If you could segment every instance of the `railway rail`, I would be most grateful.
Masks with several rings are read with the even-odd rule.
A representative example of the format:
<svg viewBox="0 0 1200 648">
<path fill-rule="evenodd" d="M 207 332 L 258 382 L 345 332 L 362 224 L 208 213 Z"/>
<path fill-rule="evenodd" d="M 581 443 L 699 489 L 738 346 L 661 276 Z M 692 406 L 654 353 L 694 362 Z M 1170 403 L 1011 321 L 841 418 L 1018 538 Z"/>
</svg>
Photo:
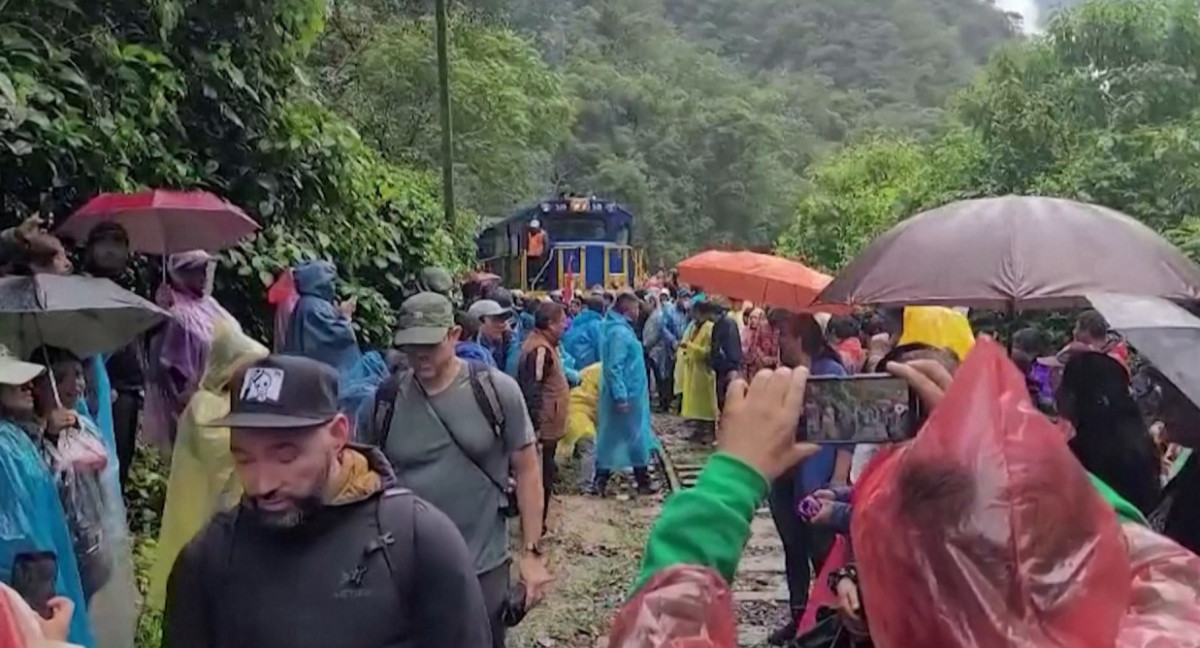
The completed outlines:
<svg viewBox="0 0 1200 648">
<path fill-rule="evenodd" d="M 786 613 L 787 597 L 782 543 L 776 532 L 765 502 L 756 512 L 751 525 L 752 534 L 743 555 L 733 586 L 733 596 L 738 620 L 739 645 L 745 648 L 765 647 L 767 637 Z M 713 449 L 711 445 L 693 442 L 689 438 L 690 430 L 683 420 L 672 416 L 656 415 L 654 422 L 655 430 L 661 442 L 661 448 L 656 454 L 660 478 L 666 491 L 673 493 L 693 486 Z"/>
</svg>

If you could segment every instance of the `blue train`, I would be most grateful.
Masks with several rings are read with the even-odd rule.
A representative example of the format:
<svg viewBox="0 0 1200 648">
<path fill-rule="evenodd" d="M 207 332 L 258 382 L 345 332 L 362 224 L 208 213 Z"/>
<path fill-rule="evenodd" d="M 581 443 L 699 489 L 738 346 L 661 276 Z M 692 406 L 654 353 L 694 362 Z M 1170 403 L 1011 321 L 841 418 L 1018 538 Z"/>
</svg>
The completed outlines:
<svg viewBox="0 0 1200 648">
<path fill-rule="evenodd" d="M 591 197 L 563 195 L 519 210 L 508 218 L 484 229 L 477 237 L 477 256 L 481 269 L 499 276 L 504 286 L 537 293 L 558 290 L 578 290 L 601 286 L 609 290 L 637 286 L 646 274 L 644 254 L 632 246 L 633 214 L 617 203 Z M 545 237 L 537 240 L 539 229 Z"/>
</svg>

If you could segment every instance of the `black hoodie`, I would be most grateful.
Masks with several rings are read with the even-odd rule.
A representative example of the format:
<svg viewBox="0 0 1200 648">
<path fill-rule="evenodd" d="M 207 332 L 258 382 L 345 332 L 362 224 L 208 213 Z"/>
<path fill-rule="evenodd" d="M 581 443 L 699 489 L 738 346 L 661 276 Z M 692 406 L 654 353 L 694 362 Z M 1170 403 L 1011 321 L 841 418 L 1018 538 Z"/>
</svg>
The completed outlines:
<svg viewBox="0 0 1200 648">
<path fill-rule="evenodd" d="M 409 492 L 395 489 L 396 479 L 387 461 L 377 449 L 354 445 L 347 450 L 365 455 L 370 469 L 381 477 L 381 488 L 366 496 L 327 506 L 296 529 L 285 531 L 262 528 L 239 508 L 218 515 L 182 551 L 169 579 L 162 646 L 175 648 L 490 648 L 490 627 L 474 565 L 457 527 L 441 512 Z"/>
</svg>

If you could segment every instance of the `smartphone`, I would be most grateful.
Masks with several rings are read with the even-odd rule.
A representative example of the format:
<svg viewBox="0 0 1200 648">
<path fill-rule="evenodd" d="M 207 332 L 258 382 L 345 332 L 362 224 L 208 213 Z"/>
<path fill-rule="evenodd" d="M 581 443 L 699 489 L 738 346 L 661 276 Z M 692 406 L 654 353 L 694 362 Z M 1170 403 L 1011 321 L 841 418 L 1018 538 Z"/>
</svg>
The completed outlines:
<svg viewBox="0 0 1200 648">
<path fill-rule="evenodd" d="M 57 562 L 56 554 L 52 552 L 18 553 L 14 559 L 12 574 L 12 588 L 29 604 L 32 609 L 44 618 L 50 618 L 52 614 L 48 602 L 56 596 Z"/>
<path fill-rule="evenodd" d="M 920 420 L 919 401 L 910 391 L 908 383 L 902 379 L 886 374 L 863 374 L 844 377 L 810 377 L 807 384 L 805 405 L 801 423 L 801 430 L 806 441 L 824 444 L 881 444 L 902 442 L 913 438 Z"/>
</svg>

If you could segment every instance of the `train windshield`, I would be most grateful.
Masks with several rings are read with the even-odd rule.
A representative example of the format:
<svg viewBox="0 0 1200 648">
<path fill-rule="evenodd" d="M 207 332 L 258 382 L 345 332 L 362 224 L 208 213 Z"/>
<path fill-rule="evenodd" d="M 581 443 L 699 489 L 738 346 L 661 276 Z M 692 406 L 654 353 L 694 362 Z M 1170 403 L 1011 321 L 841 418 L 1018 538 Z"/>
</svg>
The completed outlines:
<svg viewBox="0 0 1200 648">
<path fill-rule="evenodd" d="M 569 217 L 553 217 L 544 223 L 552 240 L 557 241 L 607 241 L 606 220 L 602 217 L 571 216 Z"/>
</svg>

